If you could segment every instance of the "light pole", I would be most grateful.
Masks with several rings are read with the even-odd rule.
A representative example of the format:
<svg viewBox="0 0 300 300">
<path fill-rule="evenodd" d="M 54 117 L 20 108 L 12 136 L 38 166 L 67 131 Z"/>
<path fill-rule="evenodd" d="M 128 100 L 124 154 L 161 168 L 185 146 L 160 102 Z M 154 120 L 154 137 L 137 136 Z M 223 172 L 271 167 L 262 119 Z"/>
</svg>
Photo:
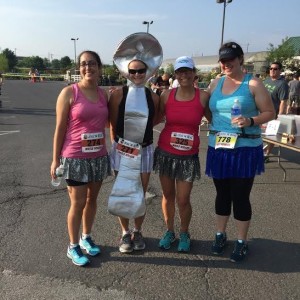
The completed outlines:
<svg viewBox="0 0 300 300">
<path fill-rule="evenodd" d="M 76 70 L 76 41 L 80 38 L 71 38 L 72 41 L 74 41 L 74 49 L 75 57 L 74 61 L 75 67 L 75 72 Z"/>
<path fill-rule="evenodd" d="M 225 16 L 226 10 L 226 6 L 234 0 L 216 0 L 216 2 L 220 4 L 221 3 L 225 4 L 224 5 L 223 10 L 223 17 L 222 28 L 221 43 L 221 47 L 223 43 L 224 32 Z"/>
<path fill-rule="evenodd" d="M 153 21 L 149 22 L 150 21 L 143 21 L 143 24 L 146 25 L 147 25 L 147 33 L 149 33 L 149 25 L 153 24 Z"/>
</svg>

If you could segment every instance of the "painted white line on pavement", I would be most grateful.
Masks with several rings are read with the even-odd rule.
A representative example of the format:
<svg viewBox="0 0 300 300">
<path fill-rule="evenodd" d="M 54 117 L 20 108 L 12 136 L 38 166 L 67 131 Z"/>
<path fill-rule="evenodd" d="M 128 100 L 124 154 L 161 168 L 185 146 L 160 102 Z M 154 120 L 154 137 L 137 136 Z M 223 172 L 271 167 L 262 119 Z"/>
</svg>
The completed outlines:
<svg viewBox="0 0 300 300">
<path fill-rule="evenodd" d="M 18 133 L 20 132 L 20 130 L 17 130 L 13 131 L 0 131 L 0 135 L 5 135 L 9 134 Z"/>
</svg>

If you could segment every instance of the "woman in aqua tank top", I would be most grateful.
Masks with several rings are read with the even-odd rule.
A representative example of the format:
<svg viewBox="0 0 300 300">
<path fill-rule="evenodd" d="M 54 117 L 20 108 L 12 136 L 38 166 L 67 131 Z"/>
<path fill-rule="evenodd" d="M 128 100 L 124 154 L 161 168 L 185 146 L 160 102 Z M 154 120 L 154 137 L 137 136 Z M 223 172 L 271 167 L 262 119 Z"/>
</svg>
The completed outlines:
<svg viewBox="0 0 300 300">
<path fill-rule="evenodd" d="M 211 94 L 209 105 L 212 115 L 208 145 L 206 168 L 205 174 L 213 178 L 217 193 L 215 202 L 216 222 L 217 231 L 212 248 L 213 255 L 219 255 L 223 254 L 227 239 L 226 232 L 227 223 L 233 206 L 233 212 L 237 227 L 237 239 L 230 260 L 234 262 L 243 260 L 248 253 L 247 236 L 252 214 L 249 196 L 253 185 L 255 175 L 264 172 L 263 148 L 259 125 L 272 120 L 275 116 L 274 108 L 269 94 L 261 80 L 249 74 L 244 74 L 242 67 L 244 59 L 243 49 L 236 43 L 230 42 L 221 46 L 219 53 L 219 59 L 221 70 L 224 76 L 213 81 L 207 91 Z M 241 105 L 241 114 L 231 120 L 231 108 L 237 98 Z"/>
</svg>

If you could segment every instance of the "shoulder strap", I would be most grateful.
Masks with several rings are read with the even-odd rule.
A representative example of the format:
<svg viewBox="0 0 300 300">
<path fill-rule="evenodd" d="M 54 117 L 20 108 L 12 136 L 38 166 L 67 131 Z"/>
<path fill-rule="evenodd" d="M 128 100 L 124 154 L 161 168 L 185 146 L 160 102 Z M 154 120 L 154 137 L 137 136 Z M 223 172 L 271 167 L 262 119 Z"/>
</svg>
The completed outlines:
<svg viewBox="0 0 300 300">
<path fill-rule="evenodd" d="M 78 88 L 78 83 L 74 83 L 76 84 L 72 84 L 73 98 L 72 105 L 75 101 L 76 103 L 76 101 L 78 97 L 78 92 L 79 86 Z"/>
<path fill-rule="evenodd" d="M 123 91 L 123 98 L 125 98 L 125 100 L 128 93 L 128 87 L 126 84 L 125 87 L 124 85 L 122 89 Z"/>
</svg>

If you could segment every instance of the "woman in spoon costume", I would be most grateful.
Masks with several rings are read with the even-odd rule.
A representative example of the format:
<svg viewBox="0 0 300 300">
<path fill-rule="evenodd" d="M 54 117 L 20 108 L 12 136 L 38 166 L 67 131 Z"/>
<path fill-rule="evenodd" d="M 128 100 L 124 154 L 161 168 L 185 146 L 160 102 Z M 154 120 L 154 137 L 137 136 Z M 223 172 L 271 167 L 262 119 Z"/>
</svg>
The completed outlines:
<svg viewBox="0 0 300 300">
<path fill-rule="evenodd" d="M 124 39 L 119 45 L 114 55 L 114 61 L 118 69 L 123 76 L 129 80 L 128 86 L 115 90 L 111 95 L 109 103 L 109 107 L 112 143 L 111 159 L 112 167 L 116 175 L 116 179 L 108 203 L 108 211 L 114 215 L 118 216 L 122 231 L 122 237 L 120 241 L 119 250 L 122 253 L 129 253 L 135 250 L 142 250 L 146 247 L 141 233 L 141 229 L 145 214 L 145 201 L 144 196 L 149 182 L 150 174 L 153 164 L 153 127 L 158 119 L 159 97 L 144 86 L 146 82 L 157 70 L 161 64 L 162 60 L 162 48 L 158 41 L 151 35 L 147 33 L 135 33 Z M 134 218 L 134 227 L 133 231 L 129 231 L 129 220 Z"/>
</svg>

